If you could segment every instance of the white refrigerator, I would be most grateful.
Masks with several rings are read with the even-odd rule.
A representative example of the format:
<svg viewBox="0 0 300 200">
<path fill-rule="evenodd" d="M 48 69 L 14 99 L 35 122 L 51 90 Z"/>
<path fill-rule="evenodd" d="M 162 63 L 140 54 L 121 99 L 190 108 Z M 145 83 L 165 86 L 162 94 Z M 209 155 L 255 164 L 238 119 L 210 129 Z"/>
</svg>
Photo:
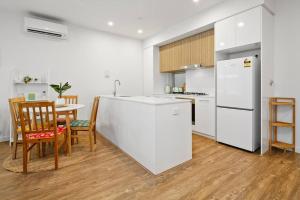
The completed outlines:
<svg viewBox="0 0 300 200">
<path fill-rule="evenodd" d="M 247 57 L 221 61 L 217 62 L 217 141 L 223 143 L 243 149 L 253 152 L 260 146 L 260 65 L 259 59 L 256 57 Z"/>
</svg>

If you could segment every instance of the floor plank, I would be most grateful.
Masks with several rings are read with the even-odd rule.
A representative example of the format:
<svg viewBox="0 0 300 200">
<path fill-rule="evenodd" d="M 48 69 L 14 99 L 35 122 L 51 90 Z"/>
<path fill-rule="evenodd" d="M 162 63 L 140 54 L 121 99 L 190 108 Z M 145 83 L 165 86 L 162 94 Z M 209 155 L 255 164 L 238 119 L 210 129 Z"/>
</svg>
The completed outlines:
<svg viewBox="0 0 300 200">
<path fill-rule="evenodd" d="M 113 145 L 101 137 L 98 138 L 97 151 L 93 153 L 90 160 L 55 171 L 49 171 L 37 173 L 31 173 L 27 175 L 9 172 L 2 168 L 0 170 L 0 195 L 1 199 L 72 199 L 139 199 L 219 199 L 300 199 L 300 155 L 275 151 L 273 155 L 262 156 L 227 146 L 197 135 L 193 135 L 193 159 L 182 165 L 156 176 L 149 173 L 133 160 Z M 0 162 L 11 153 L 7 143 L 0 143 Z"/>
</svg>

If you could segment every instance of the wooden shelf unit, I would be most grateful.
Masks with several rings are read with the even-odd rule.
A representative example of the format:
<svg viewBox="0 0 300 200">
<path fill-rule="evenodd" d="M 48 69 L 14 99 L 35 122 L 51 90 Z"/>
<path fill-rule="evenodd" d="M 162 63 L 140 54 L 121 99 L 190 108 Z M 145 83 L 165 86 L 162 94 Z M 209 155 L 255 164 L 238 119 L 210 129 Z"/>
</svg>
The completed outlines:
<svg viewBox="0 0 300 200">
<path fill-rule="evenodd" d="M 295 140 L 296 124 L 295 126 L 296 118 L 296 110 L 295 98 L 287 98 L 275 97 L 271 97 L 269 101 L 269 110 L 270 114 L 269 131 L 270 131 L 269 136 L 269 148 L 270 154 L 272 151 L 272 147 L 282 149 L 285 151 L 289 149 L 293 150 L 295 153 Z M 278 110 L 278 106 L 288 106 L 292 107 L 292 122 L 286 122 L 278 121 L 277 118 Z M 292 128 L 292 144 L 287 143 L 278 141 L 278 127 Z"/>
</svg>

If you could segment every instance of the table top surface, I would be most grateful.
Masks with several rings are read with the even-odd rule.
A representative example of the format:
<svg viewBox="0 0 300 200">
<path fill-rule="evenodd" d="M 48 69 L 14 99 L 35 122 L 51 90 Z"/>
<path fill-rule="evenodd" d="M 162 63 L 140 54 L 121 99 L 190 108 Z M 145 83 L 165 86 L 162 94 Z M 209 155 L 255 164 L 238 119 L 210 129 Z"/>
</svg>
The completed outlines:
<svg viewBox="0 0 300 200">
<path fill-rule="evenodd" d="M 66 112 L 80 109 L 86 106 L 83 104 L 67 104 L 65 105 L 60 107 L 56 107 L 56 112 Z M 46 108 L 43 108 L 42 112 L 46 112 Z M 39 108 L 36 108 L 36 112 L 39 112 L 38 109 Z M 33 112 L 32 108 L 31 110 L 30 108 L 29 112 Z M 51 111 L 51 107 L 50 106 L 49 111 Z M 24 110 L 25 111 L 26 111 L 25 107 Z"/>
<path fill-rule="evenodd" d="M 60 112 L 69 111 L 80 109 L 86 106 L 83 104 L 67 104 L 64 106 L 60 107 L 56 107 L 56 112 Z"/>
</svg>

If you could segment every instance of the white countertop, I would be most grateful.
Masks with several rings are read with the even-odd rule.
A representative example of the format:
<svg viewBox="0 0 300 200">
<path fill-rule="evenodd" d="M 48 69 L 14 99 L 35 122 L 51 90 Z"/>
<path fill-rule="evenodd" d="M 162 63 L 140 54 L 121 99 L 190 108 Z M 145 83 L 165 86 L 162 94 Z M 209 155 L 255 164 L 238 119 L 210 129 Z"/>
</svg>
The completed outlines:
<svg viewBox="0 0 300 200">
<path fill-rule="evenodd" d="M 115 97 L 111 95 L 100 95 L 101 97 L 106 98 L 114 99 L 116 100 L 129 101 L 141 103 L 156 105 L 171 104 L 182 103 L 191 102 L 191 100 L 185 99 L 176 99 L 171 96 L 150 96 L 117 96 Z"/>
<path fill-rule="evenodd" d="M 156 94 L 153 96 L 158 97 L 177 97 L 190 98 L 194 99 L 199 98 L 215 98 L 215 96 L 211 95 L 193 95 L 177 94 Z"/>
</svg>

